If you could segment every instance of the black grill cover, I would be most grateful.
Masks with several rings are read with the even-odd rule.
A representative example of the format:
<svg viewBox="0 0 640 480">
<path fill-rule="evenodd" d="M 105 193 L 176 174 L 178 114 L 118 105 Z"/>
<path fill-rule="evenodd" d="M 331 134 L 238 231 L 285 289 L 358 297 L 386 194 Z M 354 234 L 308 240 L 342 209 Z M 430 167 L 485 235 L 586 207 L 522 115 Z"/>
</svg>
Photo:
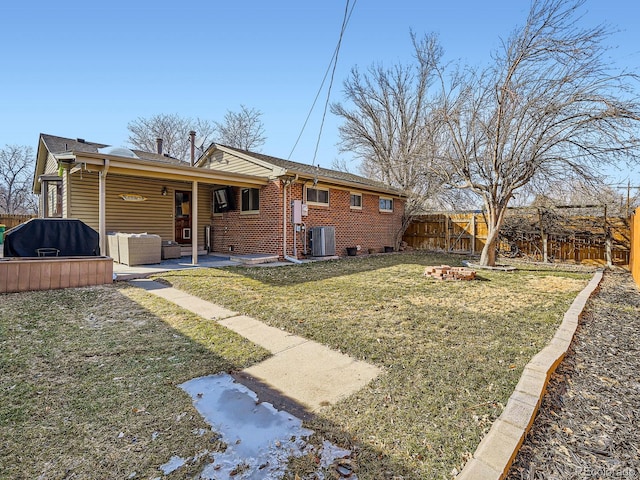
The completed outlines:
<svg viewBox="0 0 640 480">
<path fill-rule="evenodd" d="M 5 235 L 5 242 L 4 253 L 5 257 L 32 257 L 57 255 L 62 256 L 99 256 L 99 234 L 93 229 L 78 219 L 32 219 L 7 231 Z M 58 253 L 50 249 L 58 249 Z"/>
</svg>

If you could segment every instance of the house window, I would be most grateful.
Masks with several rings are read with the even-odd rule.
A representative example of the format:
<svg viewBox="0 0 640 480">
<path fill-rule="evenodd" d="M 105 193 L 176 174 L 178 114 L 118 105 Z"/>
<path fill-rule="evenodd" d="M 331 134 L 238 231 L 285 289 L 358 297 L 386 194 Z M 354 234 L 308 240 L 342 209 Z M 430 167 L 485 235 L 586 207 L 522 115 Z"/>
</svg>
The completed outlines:
<svg viewBox="0 0 640 480">
<path fill-rule="evenodd" d="M 306 191 L 306 197 L 307 203 L 315 204 L 320 205 L 329 205 L 329 189 L 307 188 Z"/>
<path fill-rule="evenodd" d="M 62 218 L 62 179 L 57 176 L 49 175 L 51 176 L 41 176 L 40 179 L 42 185 L 41 190 L 41 206 L 42 216 L 45 218 Z"/>
<path fill-rule="evenodd" d="M 382 212 L 392 212 L 393 210 L 393 200 L 392 198 L 384 197 L 380 197 L 379 200 L 379 210 Z"/>
<path fill-rule="evenodd" d="M 257 213 L 259 210 L 259 196 L 260 190 L 256 188 L 243 188 L 241 191 L 241 211 L 247 213 Z"/>
<path fill-rule="evenodd" d="M 353 209 L 362 209 L 362 195 L 357 193 L 351 193 L 350 196 L 350 208 Z"/>
</svg>

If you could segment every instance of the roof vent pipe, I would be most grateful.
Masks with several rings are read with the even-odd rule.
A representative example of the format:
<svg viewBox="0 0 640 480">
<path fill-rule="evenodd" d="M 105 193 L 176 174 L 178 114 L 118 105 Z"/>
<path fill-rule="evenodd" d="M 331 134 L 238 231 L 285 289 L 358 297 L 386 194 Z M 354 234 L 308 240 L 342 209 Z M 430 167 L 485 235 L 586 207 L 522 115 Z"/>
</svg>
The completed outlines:
<svg viewBox="0 0 640 480">
<path fill-rule="evenodd" d="M 190 165 L 194 167 L 195 157 L 195 137 L 196 133 L 193 129 L 189 132 L 190 140 Z"/>
<path fill-rule="evenodd" d="M 162 155 L 163 145 L 163 139 L 158 137 L 157 139 L 156 137 L 157 153 L 160 155 Z"/>
</svg>

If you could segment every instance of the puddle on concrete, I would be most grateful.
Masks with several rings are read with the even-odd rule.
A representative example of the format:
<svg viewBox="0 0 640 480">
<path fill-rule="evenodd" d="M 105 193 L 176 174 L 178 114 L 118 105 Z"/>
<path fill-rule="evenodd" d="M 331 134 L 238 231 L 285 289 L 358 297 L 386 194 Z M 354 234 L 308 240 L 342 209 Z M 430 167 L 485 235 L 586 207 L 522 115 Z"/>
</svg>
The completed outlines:
<svg viewBox="0 0 640 480">
<path fill-rule="evenodd" d="M 303 427 L 301 420 L 287 412 L 275 409 L 270 403 L 259 402 L 256 394 L 244 385 L 237 383 L 230 375 L 222 374 L 192 379 L 178 386 L 191 396 L 195 407 L 205 420 L 227 445 L 226 451 L 212 453 L 213 461 L 205 467 L 199 478 L 208 480 L 233 479 L 252 480 L 275 480 L 281 478 L 285 471 L 289 458 L 302 456 L 317 449 L 306 441 L 314 432 Z M 340 448 L 325 440 L 317 455 L 321 458 L 320 467 L 326 468 L 338 459 L 350 456 L 351 452 Z M 180 468 L 187 461 L 179 457 L 173 457 L 160 468 L 165 475 Z M 356 475 L 344 476 L 352 480 L 357 480 Z M 319 471 L 316 477 L 321 480 L 325 478 Z"/>
</svg>

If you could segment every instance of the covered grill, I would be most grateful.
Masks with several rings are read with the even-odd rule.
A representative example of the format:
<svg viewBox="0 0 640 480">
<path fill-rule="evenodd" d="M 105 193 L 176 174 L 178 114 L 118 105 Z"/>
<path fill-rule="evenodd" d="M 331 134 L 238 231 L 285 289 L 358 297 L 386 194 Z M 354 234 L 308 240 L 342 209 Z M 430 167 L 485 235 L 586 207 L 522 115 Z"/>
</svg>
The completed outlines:
<svg viewBox="0 0 640 480">
<path fill-rule="evenodd" d="M 7 231 L 5 237 L 4 255 L 8 257 L 70 256 L 100 256 L 99 241 L 99 234 L 93 229 L 78 219 L 68 219 L 48 218 L 46 219 L 32 219 Z"/>
</svg>

